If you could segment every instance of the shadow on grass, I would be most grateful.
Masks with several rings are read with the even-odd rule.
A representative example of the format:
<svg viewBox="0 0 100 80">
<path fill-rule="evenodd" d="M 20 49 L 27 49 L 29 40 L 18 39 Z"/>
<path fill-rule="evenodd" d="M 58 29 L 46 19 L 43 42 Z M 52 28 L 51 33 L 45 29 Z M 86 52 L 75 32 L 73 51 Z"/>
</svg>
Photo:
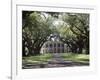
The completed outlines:
<svg viewBox="0 0 100 80">
<path fill-rule="evenodd" d="M 56 61 L 56 63 L 53 59 L 53 55 L 48 53 L 49 54 L 44 54 L 35 56 L 23 57 L 22 61 L 22 65 L 23 67 L 21 68 L 25 69 L 29 69 L 40 68 L 46 68 L 61 67 L 67 67 L 71 66 L 69 67 L 78 66 L 87 66 L 88 65 L 89 67 L 89 55 L 84 54 L 80 54 L 68 53 L 61 53 L 61 56 L 58 58 L 61 59 L 60 61 Z M 63 59 L 63 62 L 62 60 Z"/>
</svg>

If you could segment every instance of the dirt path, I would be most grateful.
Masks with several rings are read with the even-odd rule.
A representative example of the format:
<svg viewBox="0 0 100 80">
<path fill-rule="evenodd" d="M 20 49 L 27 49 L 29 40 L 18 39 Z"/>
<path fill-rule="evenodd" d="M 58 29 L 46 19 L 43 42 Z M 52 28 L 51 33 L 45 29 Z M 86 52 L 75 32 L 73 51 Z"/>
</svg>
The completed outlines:
<svg viewBox="0 0 100 80">
<path fill-rule="evenodd" d="M 26 64 L 24 67 L 24 69 L 28 69 L 41 68 L 48 68 L 61 67 L 68 67 L 81 66 L 85 66 L 90 64 L 85 64 L 77 62 L 70 61 L 66 60 L 67 61 L 63 60 L 62 56 L 61 58 L 61 53 L 55 53 L 53 54 L 52 55 L 52 59 L 46 63 L 44 65 L 43 63 L 39 64 Z"/>
<path fill-rule="evenodd" d="M 61 58 L 61 53 L 56 53 L 54 54 L 53 55 L 52 60 L 48 62 L 47 66 L 48 68 L 51 67 L 67 67 L 72 66 L 70 67 L 75 66 L 81 66 L 86 65 L 88 64 L 84 64 L 77 62 L 71 61 L 65 60 L 67 61 L 63 60 L 62 56 Z"/>
</svg>

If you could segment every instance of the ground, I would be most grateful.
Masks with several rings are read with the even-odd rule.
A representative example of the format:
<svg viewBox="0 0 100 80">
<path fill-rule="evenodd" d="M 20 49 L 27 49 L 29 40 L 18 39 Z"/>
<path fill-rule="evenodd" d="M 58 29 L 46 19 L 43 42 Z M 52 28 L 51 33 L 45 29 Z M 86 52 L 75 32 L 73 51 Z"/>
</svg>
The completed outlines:
<svg viewBox="0 0 100 80">
<path fill-rule="evenodd" d="M 47 68 L 62 67 L 67 67 L 82 66 L 89 66 L 89 55 L 83 54 L 68 53 L 57 53 L 49 54 L 51 53 L 48 53 L 40 55 L 37 56 L 23 57 L 22 62 L 22 67 L 23 69 L 27 69 L 42 68 Z"/>
</svg>

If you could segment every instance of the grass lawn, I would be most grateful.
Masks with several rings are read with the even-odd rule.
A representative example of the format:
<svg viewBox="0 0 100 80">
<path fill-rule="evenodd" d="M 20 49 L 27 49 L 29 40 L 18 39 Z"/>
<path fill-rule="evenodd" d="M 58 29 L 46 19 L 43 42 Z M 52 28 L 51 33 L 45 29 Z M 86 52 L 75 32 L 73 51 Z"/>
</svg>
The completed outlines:
<svg viewBox="0 0 100 80">
<path fill-rule="evenodd" d="M 35 56 L 24 57 L 22 58 L 23 60 L 22 59 L 23 63 L 36 64 L 45 63 L 50 60 L 51 60 L 52 56 L 51 54 L 47 53 L 45 54 L 43 54 Z"/>
<path fill-rule="evenodd" d="M 35 56 L 23 57 L 22 59 L 22 63 L 25 64 L 42 64 L 40 63 L 44 64 L 51 60 L 52 60 L 52 54 L 48 53 L 44 54 L 43 54 Z M 89 55 L 83 54 L 69 53 L 62 53 L 61 56 L 63 60 L 68 61 L 66 60 L 70 61 L 82 63 L 88 63 L 89 65 Z"/>
<path fill-rule="evenodd" d="M 85 63 L 89 63 L 89 55 L 83 54 L 70 53 L 63 53 L 62 56 L 63 59 L 66 60 L 70 60 L 76 62 Z"/>
</svg>

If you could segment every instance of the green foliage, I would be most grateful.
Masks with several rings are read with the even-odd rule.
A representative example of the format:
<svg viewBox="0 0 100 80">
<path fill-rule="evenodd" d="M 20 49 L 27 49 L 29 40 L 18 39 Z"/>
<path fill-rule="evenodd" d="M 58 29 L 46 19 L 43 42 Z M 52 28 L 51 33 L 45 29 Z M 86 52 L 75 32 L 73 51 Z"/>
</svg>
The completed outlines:
<svg viewBox="0 0 100 80">
<path fill-rule="evenodd" d="M 29 11 L 23 11 L 22 14 L 22 26 L 24 27 L 22 27 L 23 48 L 23 55 L 26 55 L 26 53 L 27 52 L 28 56 L 29 55 L 35 55 L 40 54 L 40 51 L 43 44 L 48 40 L 49 40 L 51 34 L 54 35 L 52 34 L 56 34 L 58 35 L 60 40 L 66 44 L 67 44 L 70 49 L 70 52 L 76 53 L 80 53 L 81 54 L 83 49 L 87 50 L 86 51 L 86 54 L 89 54 L 89 14 L 75 13 L 65 13 L 49 12 L 45 12 Z M 26 47 L 29 49 L 26 52 L 25 48 Z"/>
<path fill-rule="evenodd" d="M 63 53 L 62 56 L 64 60 L 70 60 L 76 62 L 85 63 L 89 63 L 89 55 L 83 54 L 71 53 Z"/>
<path fill-rule="evenodd" d="M 41 12 L 33 12 L 27 16 L 28 17 L 24 19 L 23 17 L 23 24 L 24 24 L 22 29 L 23 33 L 23 43 L 24 41 L 23 45 L 26 45 L 27 49 L 28 47 L 29 53 L 30 54 L 39 54 L 40 52 L 40 50 L 42 46 L 44 43 L 45 42 L 47 41 L 49 36 L 50 36 L 51 33 L 53 33 L 52 26 L 53 28 L 53 20 L 51 16 L 49 14 L 48 17 L 46 15 L 48 14 Z M 23 49 L 23 53 L 25 53 L 25 49 Z M 23 13 L 24 15 L 24 12 Z"/>
<path fill-rule="evenodd" d="M 71 47 L 72 51 L 77 52 L 78 49 L 78 53 L 82 53 L 82 50 L 83 48 L 86 49 L 86 53 L 89 54 L 89 14 L 74 13 L 64 13 L 62 16 L 63 21 L 68 25 L 64 26 L 67 28 L 65 28 L 61 31 L 60 32 L 61 36 L 61 40 L 66 43 L 72 46 L 68 46 Z"/>
</svg>

